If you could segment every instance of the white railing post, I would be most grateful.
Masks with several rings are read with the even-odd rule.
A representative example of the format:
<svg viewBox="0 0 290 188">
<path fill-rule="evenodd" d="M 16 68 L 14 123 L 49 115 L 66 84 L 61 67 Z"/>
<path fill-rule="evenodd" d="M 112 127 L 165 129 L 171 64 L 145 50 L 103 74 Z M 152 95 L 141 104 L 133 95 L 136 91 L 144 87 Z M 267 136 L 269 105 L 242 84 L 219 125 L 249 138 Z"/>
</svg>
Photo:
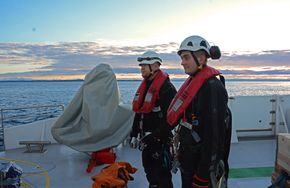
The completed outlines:
<svg viewBox="0 0 290 188">
<path fill-rule="evenodd" d="M 277 135 L 279 134 L 279 113 L 280 99 L 278 95 L 276 95 L 275 99 L 276 97 L 276 106 L 275 113 L 276 111 L 275 115 L 276 113 L 275 120 L 275 126 L 274 130 L 275 130 L 274 134 Z"/>
<path fill-rule="evenodd" d="M 279 108 L 279 116 L 281 116 L 282 122 L 281 122 L 284 127 L 286 133 L 289 133 L 288 127 L 285 116 L 283 107 L 281 103 L 281 97 L 279 97 L 279 104 L 278 102 Z M 278 125 L 280 125 L 280 121 L 279 120 Z"/>
<path fill-rule="evenodd" d="M 1 120 L 1 127 L 4 128 L 3 124 L 4 120 L 3 122 L 4 117 L 3 113 L 3 109 L 0 109 L 1 113 L 1 118 L 0 116 Z"/>
<path fill-rule="evenodd" d="M 274 95 L 273 95 L 270 100 L 270 101 L 272 104 L 272 110 L 270 111 L 271 117 L 271 121 L 270 123 L 273 135 L 276 135 L 276 125 L 277 109 L 277 97 Z"/>
</svg>

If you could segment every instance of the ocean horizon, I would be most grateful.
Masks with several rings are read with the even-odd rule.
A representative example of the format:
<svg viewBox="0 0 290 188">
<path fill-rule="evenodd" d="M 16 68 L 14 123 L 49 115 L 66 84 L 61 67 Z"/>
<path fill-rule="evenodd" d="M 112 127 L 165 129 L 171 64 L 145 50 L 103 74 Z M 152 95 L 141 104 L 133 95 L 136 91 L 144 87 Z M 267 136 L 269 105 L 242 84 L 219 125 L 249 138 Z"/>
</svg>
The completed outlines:
<svg viewBox="0 0 290 188">
<path fill-rule="evenodd" d="M 0 82 L 69 82 L 80 81 L 84 81 L 84 79 L 6 79 L 8 80 L 3 79 L 1 80 L 0 78 Z M 288 77 L 286 78 L 226 78 L 227 81 L 272 81 L 285 82 L 289 81 L 290 83 L 290 76 L 288 79 Z M 118 78 L 115 80 L 120 81 L 140 81 L 143 79 L 141 78 L 137 78 L 131 79 L 132 78 L 125 79 L 127 78 L 118 79 Z M 186 80 L 186 78 L 169 78 L 173 81 L 182 81 Z"/>
<path fill-rule="evenodd" d="M 38 103 L 47 105 L 56 101 L 64 105 L 68 104 L 70 100 L 81 86 L 84 80 L 80 79 L 76 79 L 74 80 L 0 80 L 0 108 L 8 108 L 18 106 L 17 104 L 22 104 L 25 106 L 31 104 L 37 105 Z M 226 87 L 230 97 L 236 96 L 277 95 L 290 95 L 290 80 L 264 79 L 226 79 Z M 130 103 L 136 90 L 141 82 L 141 79 L 126 80 L 122 79 L 117 80 L 120 91 L 120 96 L 125 104 Z M 185 79 L 170 79 L 177 89 L 181 86 Z M 49 97 L 52 100 L 41 100 L 41 98 L 49 94 L 54 94 Z M 60 93 L 64 93 L 67 95 L 66 99 L 62 98 Z M 30 97 L 34 97 L 35 102 L 29 101 Z"/>
<path fill-rule="evenodd" d="M 65 108 L 70 102 L 83 83 L 83 80 L 16 80 L 5 81 L 1 80 L 0 83 L 0 109 L 5 119 L 6 119 L 5 125 L 15 125 L 33 122 L 39 120 L 58 116 L 62 112 L 58 105 L 63 105 Z M 226 79 L 226 86 L 229 97 L 244 96 L 259 96 L 282 95 L 290 95 L 290 80 L 236 80 Z M 120 102 L 127 105 L 131 105 L 135 93 L 142 80 L 117 80 L 120 93 Z M 57 108 L 49 109 L 22 109 L 27 107 L 46 106 L 52 106 L 50 105 L 58 106 Z M 185 79 L 172 79 L 172 82 L 177 90 L 181 86 Z M 21 120 L 6 120 L 20 115 Z M 24 115 L 28 113 L 33 116 L 27 117 Z M 10 109 L 21 108 L 22 110 L 12 110 Z"/>
</svg>

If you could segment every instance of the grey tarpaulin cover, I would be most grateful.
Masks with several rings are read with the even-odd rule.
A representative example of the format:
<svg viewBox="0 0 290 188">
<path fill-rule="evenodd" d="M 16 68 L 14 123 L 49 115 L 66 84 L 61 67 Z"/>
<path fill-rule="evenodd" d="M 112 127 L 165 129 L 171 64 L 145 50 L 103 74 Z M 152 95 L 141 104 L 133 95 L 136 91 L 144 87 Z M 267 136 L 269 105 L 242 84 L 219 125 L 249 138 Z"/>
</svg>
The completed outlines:
<svg viewBox="0 0 290 188">
<path fill-rule="evenodd" d="M 134 112 L 130 108 L 120 104 L 119 88 L 118 87 L 115 75 L 109 65 L 105 64 L 100 64 L 94 68 L 91 72 L 86 75 L 84 82 L 72 100 L 63 113 L 57 120 L 53 126 L 51 131 L 54 138 L 57 142 L 69 146 L 78 151 L 87 152 L 95 151 L 120 144 L 124 140 L 131 130 Z"/>
</svg>

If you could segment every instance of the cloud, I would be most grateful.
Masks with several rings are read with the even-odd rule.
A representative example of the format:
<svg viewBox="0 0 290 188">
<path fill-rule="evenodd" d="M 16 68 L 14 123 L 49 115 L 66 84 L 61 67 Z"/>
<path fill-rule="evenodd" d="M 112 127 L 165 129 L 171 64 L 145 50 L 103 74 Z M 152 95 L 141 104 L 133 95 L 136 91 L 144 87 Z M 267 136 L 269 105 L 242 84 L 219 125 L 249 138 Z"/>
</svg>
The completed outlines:
<svg viewBox="0 0 290 188">
<path fill-rule="evenodd" d="M 178 43 L 173 43 L 143 46 L 132 46 L 110 45 L 99 42 L 67 42 L 65 43 L 0 43 L 0 79 L 31 79 L 45 77 L 51 77 L 75 75 L 84 75 L 98 64 L 103 63 L 110 64 L 116 73 L 122 74 L 133 73 L 139 73 L 138 63 L 135 59 L 146 50 L 155 50 L 159 52 L 164 61 L 163 65 L 167 72 L 171 74 L 184 74 L 179 58 L 176 53 L 178 47 Z M 221 60 L 209 62 L 209 64 L 220 69 L 227 74 L 290 74 L 290 50 L 281 50 L 279 51 L 245 52 L 223 52 L 223 56 Z"/>
<path fill-rule="evenodd" d="M 243 54 L 237 54 L 233 53 L 233 54 L 226 53 L 224 57 L 222 59 L 226 65 L 233 65 L 237 66 L 238 65 L 241 67 L 262 66 L 285 66 L 290 67 L 290 50 L 278 50 L 280 51 L 274 50 L 276 51 L 265 51 L 253 53 Z"/>
</svg>

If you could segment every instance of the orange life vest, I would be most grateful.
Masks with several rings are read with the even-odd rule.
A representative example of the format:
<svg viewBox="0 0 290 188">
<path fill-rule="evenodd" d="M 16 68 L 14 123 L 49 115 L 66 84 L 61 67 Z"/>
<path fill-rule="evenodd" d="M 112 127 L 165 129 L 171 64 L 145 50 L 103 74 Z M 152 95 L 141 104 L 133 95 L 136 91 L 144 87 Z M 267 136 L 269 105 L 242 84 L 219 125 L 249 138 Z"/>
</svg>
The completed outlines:
<svg viewBox="0 0 290 188">
<path fill-rule="evenodd" d="M 210 78 L 214 76 L 216 76 L 220 74 L 220 72 L 212 67 L 206 66 L 201 70 L 193 77 L 190 76 L 184 83 L 179 90 L 172 101 L 167 111 L 167 122 L 171 125 L 175 125 L 177 122 L 181 117 L 194 97 L 197 93 L 205 81 Z"/>
<path fill-rule="evenodd" d="M 117 162 L 103 168 L 99 173 L 92 177 L 91 178 L 94 182 L 92 186 L 92 188 L 100 188 L 104 187 L 109 188 L 115 187 L 113 188 L 127 188 L 127 181 L 135 179 L 129 174 L 132 174 L 136 172 L 138 168 L 132 167 L 130 163 L 126 162 Z"/>
<path fill-rule="evenodd" d="M 151 112 L 155 104 L 155 103 L 159 96 L 159 92 L 161 87 L 166 79 L 169 77 L 168 74 L 160 70 L 157 74 L 152 83 L 146 94 L 145 99 L 144 98 L 146 86 L 147 86 L 146 80 L 144 79 L 140 85 L 136 93 L 132 104 L 133 106 L 133 110 L 134 112 L 143 113 L 147 113 Z M 144 99 L 144 103 L 143 100 L 143 98 Z"/>
</svg>

